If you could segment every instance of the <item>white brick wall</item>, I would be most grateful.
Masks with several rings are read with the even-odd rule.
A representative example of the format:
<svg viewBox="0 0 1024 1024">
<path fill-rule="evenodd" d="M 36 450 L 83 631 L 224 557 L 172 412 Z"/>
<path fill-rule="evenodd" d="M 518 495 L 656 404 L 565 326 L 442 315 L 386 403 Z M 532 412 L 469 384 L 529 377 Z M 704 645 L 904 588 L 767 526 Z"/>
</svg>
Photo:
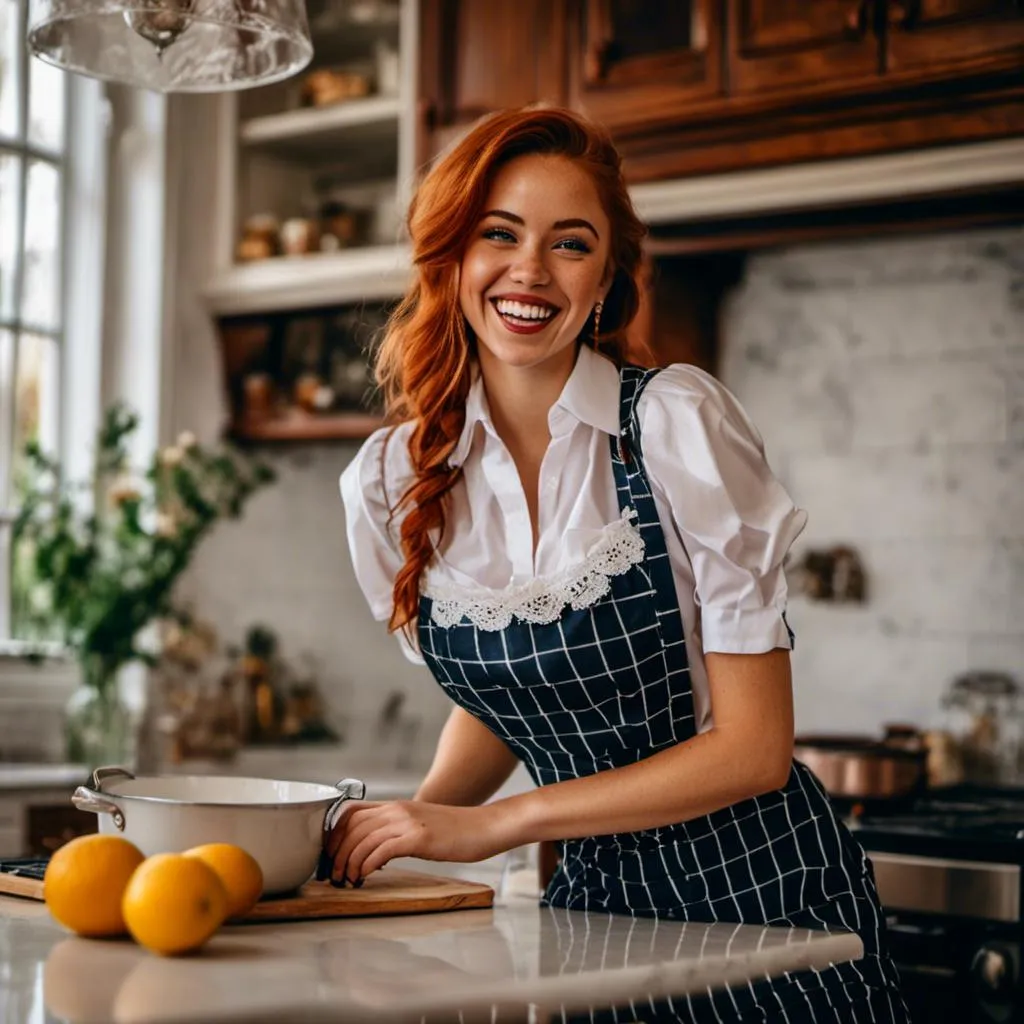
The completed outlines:
<svg viewBox="0 0 1024 1024">
<path fill-rule="evenodd" d="M 969 667 L 1011 670 L 1024 685 L 1024 231 L 1014 229 L 800 249 L 756 256 L 726 312 L 721 377 L 740 397 L 763 434 L 772 465 L 811 518 L 793 552 L 839 542 L 855 544 L 866 564 L 871 599 L 864 607 L 815 605 L 794 597 L 789 615 L 798 637 L 794 661 L 798 727 L 804 730 L 875 730 L 884 721 L 907 720 L 926 726 L 943 724 L 940 697 L 955 674 Z"/>
</svg>

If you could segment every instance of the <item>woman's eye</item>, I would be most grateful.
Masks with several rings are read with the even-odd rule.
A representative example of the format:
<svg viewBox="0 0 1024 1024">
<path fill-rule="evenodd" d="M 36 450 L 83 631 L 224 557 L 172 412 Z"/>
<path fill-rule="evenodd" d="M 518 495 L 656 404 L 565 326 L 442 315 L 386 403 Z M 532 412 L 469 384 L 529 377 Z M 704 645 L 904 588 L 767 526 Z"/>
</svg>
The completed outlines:
<svg viewBox="0 0 1024 1024">
<path fill-rule="evenodd" d="M 592 248 L 581 238 L 572 237 L 561 240 L 556 244 L 556 248 L 563 248 L 571 252 L 586 253 L 590 253 Z"/>
<path fill-rule="evenodd" d="M 489 228 L 484 231 L 482 237 L 486 239 L 502 242 L 515 242 L 515 237 L 509 230 L 502 228 Z"/>
</svg>

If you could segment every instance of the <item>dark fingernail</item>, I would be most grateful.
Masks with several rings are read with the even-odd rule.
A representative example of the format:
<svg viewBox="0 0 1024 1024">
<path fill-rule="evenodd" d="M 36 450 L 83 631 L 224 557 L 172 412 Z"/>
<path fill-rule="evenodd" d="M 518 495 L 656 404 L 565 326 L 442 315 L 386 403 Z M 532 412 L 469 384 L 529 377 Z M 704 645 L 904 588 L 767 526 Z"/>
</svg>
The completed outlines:
<svg viewBox="0 0 1024 1024">
<path fill-rule="evenodd" d="M 316 870 L 315 877 L 317 881 L 322 881 L 329 878 L 333 864 L 333 859 L 327 851 L 323 850 L 320 854 Z"/>
<path fill-rule="evenodd" d="M 358 889 L 362 887 L 364 883 L 364 878 L 361 877 L 352 883 L 354 888 Z"/>
<path fill-rule="evenodd" d="M 340 878 L 331 877 L 330 882 L 331 886 L 335 888 L 346 888 L 346 880 L 344 876 Z"/>
</svg>

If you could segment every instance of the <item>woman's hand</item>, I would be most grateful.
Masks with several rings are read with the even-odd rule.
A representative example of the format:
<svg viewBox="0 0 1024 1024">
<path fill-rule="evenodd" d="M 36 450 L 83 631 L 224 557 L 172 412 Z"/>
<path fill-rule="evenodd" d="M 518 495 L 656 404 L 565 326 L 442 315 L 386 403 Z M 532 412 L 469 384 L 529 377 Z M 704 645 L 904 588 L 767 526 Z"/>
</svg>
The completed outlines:
<svg viewBox="0 0 1024 1024">
<path fill-rule="evenodd" d="M 464 807 L 405 800 L 392 802 L 348 801 L 341 818 L 331 831 L 326 844 L 327 853 L 333 858 L 331 877 L 333 883 L 357 882 L 396 857 L 409 856 L 438 861 L 470 862 L 482 860 L 511 848 L 515 843 L 503 827 L 502 814 L 491 805 Z"/>
</svg>

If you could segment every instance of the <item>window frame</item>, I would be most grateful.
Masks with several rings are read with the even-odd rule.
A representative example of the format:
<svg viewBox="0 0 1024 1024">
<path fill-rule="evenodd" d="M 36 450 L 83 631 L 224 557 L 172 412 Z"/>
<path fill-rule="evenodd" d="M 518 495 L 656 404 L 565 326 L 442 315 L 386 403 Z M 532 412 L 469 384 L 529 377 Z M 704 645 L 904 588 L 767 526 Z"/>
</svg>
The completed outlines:
<svg viewBox="0 0 1024 1024">
<path fill-rule="evenodd" d="M 99 415 L 105 246 L 106 190 L 110 113 L 104 83 L 65 72 L 63 137 L 60 150 L 50 150 L 29 141 L 30 80 L 33 57 L 27 43 L 29 0 L 13 0 L 18 19 L 18 123 L 15 137 L 0 136 L 0 153 L 19 159 L 17 231 L 12 316 L 0 316 L 0 330 L 10 331 L 14 342 L 11 358 L 11 398 L 4 433 L 10 440 L 10 450 L 0 452 L 11 463 L 15 448 L 16 392 L 22 334 L 52 338 L 57 347 L 57 441 L 55 454 L 71 479 L 80 478 L 90 459 L 89 447 Z M 29 165 L 38 160 L 55 167 L 60 175 L 60 222 L 58 238 L 58 323 L 54 329 L 22 320 L 22 290 L 24 278 Z M 23 657 L 27 653 L 60 654 L 62 645 L 14 639 L 11 631 L 11 531 L 16 512 L 12 479 L 0 480 L 0 555 L 6 563 L 0 570 L 0 662 L 7 656 Z"/>
</svg>

